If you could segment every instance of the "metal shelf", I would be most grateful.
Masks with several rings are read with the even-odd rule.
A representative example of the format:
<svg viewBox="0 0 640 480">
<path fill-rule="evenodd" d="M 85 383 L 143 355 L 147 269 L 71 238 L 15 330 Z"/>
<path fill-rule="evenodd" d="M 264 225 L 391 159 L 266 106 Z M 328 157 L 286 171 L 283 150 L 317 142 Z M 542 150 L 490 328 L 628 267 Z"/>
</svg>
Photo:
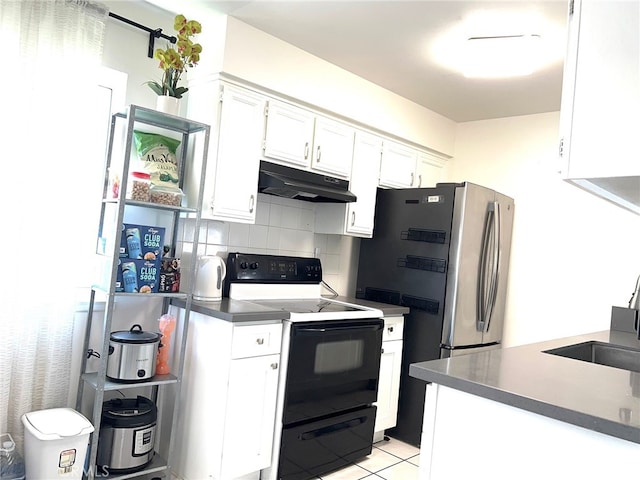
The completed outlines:
<svg viewBox="0 0 640 480">
<path fill-rule="evenodd" d="M 123 390 L 126 389 L 155 386 L 166 384 L 177 383 L 178 379 L 177 377 L 171 374 L 166 374 L 164 375 L 156 375 L 149 380 L 142 382 L 117 382 L 105 379 L 104 383 L 101 388 L 105 391 Z M 95 389 L 98 389 L 101 382 L 99 381 L 97 372 L 91 372 L 82 374 L 83 381 Z"/>
<path fill-rule="evenodd" d="M 114 291 L 118 266 L 120 241 L 118 235 L 125 220 L 125 210 L 145 215 L 146 210 L 132 211 L 131 207 L 149 209 L 149 214 L 154 215 L 153 211 L 162 211 L 162 225 L 171 228 L 173 238 L 165 240 L 176 248 L 179 222 L 189 217 L 195 221 L 193 238 L 189 239 L 196 253 L 199 234 L 210 129 L 209 125 L 162 113 L 148 108 L 131 105 L 125 111 L 112 115 L 107 155 L 105 161 L 104 178 L 98 239 L 104 242 L 102 250 L 96 252 L 105 264 L 104 279 L 100 279 L 91 289 L 83 351 L 87 353 L 92 329 L 100 329 L 102 336 L 96 372 L 87 372 L 88 356 L 83 355 L 76 407 L 78 411 L 92 409 L 88 415 L 95 429 L 91 435 L 87 452 L 87 466 L 84 477 L 88 480 L 106 476 L 96 465 L 104 392 L 149 388 L 151 400 L 158 405 L 156 452 L 152 461 L 144 470 L 126 474 L 108 473 L 109 479 L 122 479 L 138 477 L 168 470 L 171 461 L 173 445 L 173 433 L 176 429 L 179 398 L 192 298 L 191 289 L 195 281 L 195 260 L 181 270 L 181 276 L 189 287 L 188 291 L 161 293 L 131 293 Z M 185 313 L 176 326 L 179 340 L 173 343 L 171 374 L 157 375 L 144 382 L 117 382 L 107 379 L 106 372 L 113 316 L 117 315 L 115 307 L 118 299 L 134 298 L 147 301 L 162 301 L 162 312 L 167 313 L 171 299 L 185 300 Z M 181 134 L 181 146 L 176 154 L 180 171 L 179 176 L 184 181 L 187 172 L 194 173 L 199 182 L 179 185 L 187 196 L 188 207 L 158 204 L 125 199 L 131 157 L 136 154 L 133 145 L 133 131 L 151 125 L 167 132 Z M 116 170 L 120 178 L 120 198 L 109 199 L 109 170 Z M 99 320 L 94 318 L 98 299 L 105 304 L 103 318 Z M 175 397 L 168 404 L 158 403 L 159 394 Z M 84 390 L 92 390 L 94 395 L 83 402 Z M 174 387 L 166 389 L 167 384 Z"/>
<path fill-rule="evenodd" d="M 159 112 L 153 109 L 148 108 L 135 105 L 130 105 L 125 111 L 114 114 L 118 117 L 128 119 L 133 119 L 133 121 L 168 129 L 186 134 L 196 133 L 202 131 L 209 130 L 209 125 L 180 117 Z"/>
<path fill-rule="evenodd" d="M 109 472 L 108 478 L 111 480 L 122 480 L 130 478 L 134 478 L 149 474 L 156 473 L 164 471 L 168 469 L 168 465 L 166 460 L 160 456 L 156 451 L 152 460 L 143 470 L 141 470 L 131 473 L 123 474 L 113 473 Z"/>
<path fill-rule="evenodd" d="M 175 293 L 171 292 L 153 292 L 149 293 L 129 292 L 112 292 L 102 286 L 98 285 L 92 285 L 92 289 L 105 295 L 112 295 L 118 297 L 133 297 L 142 299 L 143 298 L 151 298 L 155 297 L 168 298 L 186 299 L 189 295 L 188 293 L 180 292 Z"/>
<path fill-rule="evenodd" d="M 178 212 L 191 213 L 197 213 L 198 209 L 194 208 L 190 208 L 181 206 L 177 206 L 167 205 L 149 202 L 140 201 L 125 199 L 123 201 L 125 205 L 134 206 L 153 209 L 156 210 L 162 210 Z M 103 199 L 104 204 L 117 204 L 121 200 L 115 199 Z"/>
</svg>

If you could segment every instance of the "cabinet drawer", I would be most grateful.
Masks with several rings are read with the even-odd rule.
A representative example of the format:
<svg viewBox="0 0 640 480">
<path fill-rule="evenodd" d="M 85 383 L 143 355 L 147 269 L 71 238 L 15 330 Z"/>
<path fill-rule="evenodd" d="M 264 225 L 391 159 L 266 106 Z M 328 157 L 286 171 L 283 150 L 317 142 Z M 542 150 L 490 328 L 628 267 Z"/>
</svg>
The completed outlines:
<svg viewBox="0 0 640 480">
<path fill-rule="evenodd" d="M 402 340 L 403 332 L 404 316 L 395 316 L 393 317 L 385 317 L 384 322 L 383 341 L 394 340 Z"/>
<path fill-rule="evenodd" d="M 281 345 L 282 323 L 274 323 L 274 324 L 235 326 L 233 330 L 232 349 L 232 359 L 273 354 L 280 352 Z"/>
</svg>

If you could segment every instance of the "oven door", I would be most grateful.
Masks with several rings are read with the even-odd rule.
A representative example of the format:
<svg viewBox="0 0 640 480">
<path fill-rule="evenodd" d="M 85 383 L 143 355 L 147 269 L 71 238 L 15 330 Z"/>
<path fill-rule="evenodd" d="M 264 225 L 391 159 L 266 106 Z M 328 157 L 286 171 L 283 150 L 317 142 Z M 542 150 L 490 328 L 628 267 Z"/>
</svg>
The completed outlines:
<svg viewBox="0 0 640 480">
<path fill-rule="evenodd" d="M 356 319 L 292 323 L 284 405 L 283 423 L 287 425 L 341 412 L 348 409 L 371 404 L 376 401 L 378 385 L 383 327 L 383 319 Z"/>
</svg>

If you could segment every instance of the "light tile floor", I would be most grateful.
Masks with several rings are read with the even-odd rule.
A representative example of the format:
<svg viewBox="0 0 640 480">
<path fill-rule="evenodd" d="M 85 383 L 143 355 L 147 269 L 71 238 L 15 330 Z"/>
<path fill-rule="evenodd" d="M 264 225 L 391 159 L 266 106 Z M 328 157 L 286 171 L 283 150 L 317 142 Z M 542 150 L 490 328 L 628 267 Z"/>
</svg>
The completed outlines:
<svg viewBox="0 0 640 480">
<path fill-rule="evenodd" d="M 391 438 L 387 440 L 383 440 L 374 444 L 371 454 L 357 463 L 318 478 L 322 480 L 354 480 L 365 479 L 374 480 L 378 479 L 391 480 L 418 480 L 419 448 Z"/>
</svg>

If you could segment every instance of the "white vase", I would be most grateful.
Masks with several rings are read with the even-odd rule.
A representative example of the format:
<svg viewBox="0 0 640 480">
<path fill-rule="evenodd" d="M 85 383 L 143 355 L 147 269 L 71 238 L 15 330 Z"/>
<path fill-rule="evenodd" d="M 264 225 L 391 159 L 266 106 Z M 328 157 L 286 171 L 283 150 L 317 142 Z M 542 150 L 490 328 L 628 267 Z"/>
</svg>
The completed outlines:
<svg viewBox="0 0 640 480">
<path fill-rule="evenodd" d="M 165 113 L 177 116 L 179 115 L 180 99 L 170 96 L 165 95 L 161 95 L 157 97 L 156 110 Z"/>
</svg>

